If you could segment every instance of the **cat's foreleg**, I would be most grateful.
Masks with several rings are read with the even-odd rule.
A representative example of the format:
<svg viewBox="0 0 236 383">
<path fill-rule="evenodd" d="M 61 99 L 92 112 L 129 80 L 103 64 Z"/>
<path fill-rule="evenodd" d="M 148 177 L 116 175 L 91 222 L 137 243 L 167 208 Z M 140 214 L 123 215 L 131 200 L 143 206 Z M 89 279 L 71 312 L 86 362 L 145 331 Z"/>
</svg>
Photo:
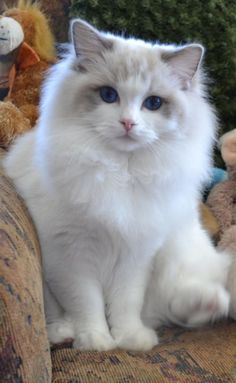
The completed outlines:
<svg viewBox="0 0 236 383">
<path fill-rule="evenodd" d="M 75 308 L 70 312 L 75 326 L 75 340 L 73 346 L 81 350 L 90 350 L 103 351 L 115 348 L 116 344 L 109 331 L 105 315 L 104 302 L 102 288 L 98 282 L 87 278 L 80 277 L 80 280 L 76 287 L 80 291 L 75 299 Z"/>
<path fill-rule="evenodd" d="M 105 315 L 103 293 L 101 285 L 96 275 L 96 271 L 83 259 L 78 258 L 75 262 L 69 259 L 70 264 L 63 263 L 58 262 L 53 269 L 48 270 L 50 288 L 65 312 L 66 317 L 69 317 L 73 325 L 74 347 L 83 350 L 95 350 L 99 351 L 112 349 L 116 346 L 115 342 L 110 334 Z M 56 336 L 55 332 L 60 331 L 60 327 L 57 326 L 58 321 L 51 322 L 48 334 L 51 341 L 55 342 Z M 60 339 L 60 332 L 57 337 Z"/>
<path fill-rule="evenodd" d="M 197 326 L 224 316 L 228 314 L 229 300 L 229 295 L 225 288 L 226 281 L 229 264 L 229 258 L 227 254 L 219 253 L 211 243 L 207 235 L 197 221 L 179 228 L 172 234 L 170 239 L 156 256 L 154 264 L 154 269 L 144 302 L 143 316 L 145 322 L 154 327 L 155 327 L 168 320 L 186 326 Z"/>
<path fill-rule="evenodd" d="M 48 336 L 51 343 L 60 343 L 72 338 L 74 338 L 74 327 L 72 322 L 68 316 L 66 316 L 64 311 L 55 298 L 52 293 L 46 281 L 44 281 L 43 286 L 44 298 L 44 302 L 46 321 Z"/>
<path fill-rule="evenodd" d="M 139 265 L 126 262 L 123 265 L 121 264 L 115 275 L 112 288 L 109 290 L 108 303 L 108 318 L 111 329 L 111 332 L 117 343 L 118 347 L 130 350 L 143 351 L 149 350 L 158 343 L 158 338 L 156 332 L 150 328 L 145 327 L 141 319 L 141 311 L 143 303 L 143 299 L 146 286 L 146 281 L 148 273 L 148 268 L 145 264 Z"/>
</svg>

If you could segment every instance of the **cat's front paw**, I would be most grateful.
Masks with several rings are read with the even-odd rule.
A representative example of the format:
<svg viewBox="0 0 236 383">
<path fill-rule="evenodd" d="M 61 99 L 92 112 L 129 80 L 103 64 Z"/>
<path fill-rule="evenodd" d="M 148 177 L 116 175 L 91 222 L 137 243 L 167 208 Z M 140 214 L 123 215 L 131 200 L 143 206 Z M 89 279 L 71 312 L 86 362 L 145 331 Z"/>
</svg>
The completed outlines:
<svg viewBox="0 0 236 383">
<path fill-rule="evenodd" d="M 170 300 L 169 304 L 170 320 L 184 326 L 191 327 L 197 326 L 224 317 L 228 314 L 229 306 L 229 294 L 221 285 L 212 283 L 198 282 L 188 282 L 181 288 L 176 289 L 174 297 Z"/>
<path fill-rule="evenodd" d="M 47 324 L 47 330 L 48 336 L 50 343 L 54 344 L 61 343 L 69 339 L 73 339 L 74 337 L 74 328 L 72 323 L 63 319 L 59 319 L 53 323 Z"/>
<path fill-rule="evenodd" d="M 108 332 L 92 330 L 93 331 L 85 331 L 77 332 L 75 338 L 75 342 L 74 340 L 73 347 L 76 349 L 87 351 L 107 351 L 116 348 L 117 345 L 112 337 Z"/>
<path fill-rule="evenodd" d="M 147 327 L 141 325 L 133 328 L 113 328 L 111 332 L 113 336 L 116 341 L 119 348 L 135 351 L 147 351 L 151 349 L 158 344 L 158 338 L 157 333 L 153 330 Z"/>
</svg>

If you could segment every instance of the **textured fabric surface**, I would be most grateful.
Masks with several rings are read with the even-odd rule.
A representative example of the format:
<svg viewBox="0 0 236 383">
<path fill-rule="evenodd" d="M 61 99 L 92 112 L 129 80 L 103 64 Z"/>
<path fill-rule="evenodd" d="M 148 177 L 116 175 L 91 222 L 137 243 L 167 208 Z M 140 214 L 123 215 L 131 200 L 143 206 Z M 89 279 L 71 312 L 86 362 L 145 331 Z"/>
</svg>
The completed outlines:
<svg viewBox="0 0 236 383">
<path fill-rule="evenodd" d="M 32 223 L 22 202 L 15 192 L 11 184 L 0 170 L 0 383 L 51 383 L 51 363 L 48 343 L 46 335 L 43 309 L 41 269 L 38 243 Z M 51 352 L 53 371 L 52 383 L 133 383 L 177 382 L 190 383 L 230 383 L 236 382 L 236 322 L 224 322 L 203 329 L 187 330 L 177 328 L 169 329 L 165 328 L 159 331 L 160 343 L 155 349 L 147 353 L 138 353 L 115 350 L 108 352 L 82 352 L 72 349 L 70 344 L 53 347 Z"/>
<path fill-rule="evenodd" d="M 147 353 L 138 353 L 121 351 L 99 352 L 80 352 L 65 345 L 58 346 L 52 349 L 53 377 L 53 383 L 164 383 L 178 382 L 187 383 L 231 383 L 236 382 L 236 323 L 230 322 L 226 322 L 207 327 L 203 329 L 187 330 L 177 328 L 169 329 L 165 328 L 159 332 L 160 338 L 160 344 L 153 350 Z"/>
<path fill-rule="evenodd" d="M 51 379 L 51 364 L 48 340 L 47 339 L 43 312 L 42 283 L 39 244 L 32 223 L 22 202 L 15 192 L 13 187 L 0 169 L 0 383 L 49 383 Z"/>
</svg>

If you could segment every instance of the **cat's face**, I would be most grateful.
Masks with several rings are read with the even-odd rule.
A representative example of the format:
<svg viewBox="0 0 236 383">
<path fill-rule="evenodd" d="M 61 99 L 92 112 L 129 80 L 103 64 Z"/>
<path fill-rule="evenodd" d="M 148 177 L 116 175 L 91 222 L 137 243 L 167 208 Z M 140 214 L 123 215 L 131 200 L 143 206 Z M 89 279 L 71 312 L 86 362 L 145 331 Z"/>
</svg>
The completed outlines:
<svg viewBox="0 0 236 383">
<path fill-rule="evenodd" d="M 81 93 L 83 96 L 84 108 L 88 108 L 88 115 L 91 120 L 91 124 L 94 128 L 94 133 L 98 135 L 103 141 L 121 151 L 131 151 L 136 149 L 153 143 L 160 138 L 163 128 L 165 132 L 175 130 L 176 120 L 176 115 L 178 102 L 176 98 L 172 96 L 171 88 L 165 78 L 162 78 L 165 67 L 161 68 L 161 63 L 154 65 L 154 58 L 157 62 L 157 52 L 153 52 L 150 48 L 143 47 L 137 52 L 131 50 L 129 44 L 121 44 L 117 48 L 104 54 L 105 65 L 98 57 L 96 65 L 90 64 L 88 72 L 81 75 L 88 78 L 86 86 Z"/>
<path fill-rule="evenodd" d="M 202 56 L 202 47 L 198 45 L 191 45 L 182 49 L 166 48 L 132 39 L 124 39 L 110 35 L 102 34 L 83 21 L 77 19 L 72 26 L 73 40 L 77 58 L 74 67 L 79 77 L 79 84 L 77 104 L 78 108 L 78 118 L 82 117 L 91 133 L 100 141 L 120 151 L 133 151 L 142 147 L 150 147 L 165 135 L 178 133 L 178 127 L 186 109 L 184 91 L 188 88 L 197 69 Z"/>
</svg>

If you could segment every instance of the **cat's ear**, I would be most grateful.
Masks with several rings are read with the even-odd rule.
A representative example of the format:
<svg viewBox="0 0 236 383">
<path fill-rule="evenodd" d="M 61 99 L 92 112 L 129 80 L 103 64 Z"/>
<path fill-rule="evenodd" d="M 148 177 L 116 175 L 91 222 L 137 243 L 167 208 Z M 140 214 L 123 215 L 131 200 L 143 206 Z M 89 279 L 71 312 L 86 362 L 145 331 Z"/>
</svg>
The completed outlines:
<svg viewBox="0 0 236 383">
<path fill-rule="evenodd" d="M 112 42 L 107 38 L 103 35 L 96 29 L 86 22 L 80 19 L 76 19 L 72 21 L 71 27 L 72 41 L 74 46 L 75 52 L 77 57 L 82 57 L 94 61 L 98 55 L 100 55 L 106 49 L 112 49 Z"/>
<path fill-rule="evenodd" d="M 170 65 L 173 71 L 181 80 L 186 86 L 192 80 L 199 68 L 204 54 L 204 49 L 202 45 L 198 44 L 191 44 L 171 51 L 164 51 L 162 54 L 162 59 L 169 65 Z"/>
</svg>

